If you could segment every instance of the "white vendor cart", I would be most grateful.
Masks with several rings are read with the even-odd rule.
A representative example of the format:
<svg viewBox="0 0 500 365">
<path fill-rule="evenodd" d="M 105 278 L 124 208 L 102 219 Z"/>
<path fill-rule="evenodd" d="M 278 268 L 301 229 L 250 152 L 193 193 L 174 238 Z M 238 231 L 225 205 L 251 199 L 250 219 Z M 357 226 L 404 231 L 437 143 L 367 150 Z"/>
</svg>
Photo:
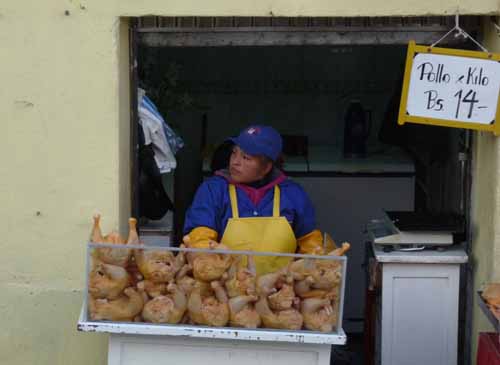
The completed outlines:
<svg viewBox="0 0 500 365">
<path fill-rule="evenodd" d="M 85 291 L 84 302 L 78 324 L 78 331 L 109 333 L 108 365 L 149 365 L 176 364 L 189 365 L 193 364 L 218 365 L 329 365 L 332 345 L 345 345 L 346 335 L 342 328 L 342 319 L 346 265 L 347 258 L 343 257 L 336 257 L 342 266 L 342 277 L 339 293 L 337 324 L 332 332 L 325 333 L 307 330 L 292 331 L 262 328 L 250 329 L 227 327 L 213 327 L 179 324 L 174 325 L 137 322 L 91 321 L 88 310 L 88 290 Z M 173 251 L 213 252 L 224 253 L 229 251 L 137 246 L 126 246 L 137 249 L 165 249 Z M 268 254 L 281 256 L 290 256 L 294 259 L 315 259 L 319 256 L 283 254 Z M 87 258 L 91 258 L 91 251 L 97 247 L 112 247 L 112 245 L 89 243 Z M 231 254 L 267 255 L 267 254 L 241 251 L 230 251 Z M 87 273 L 90 271 L 90 259 L 87 259 Z"/>
</svg>

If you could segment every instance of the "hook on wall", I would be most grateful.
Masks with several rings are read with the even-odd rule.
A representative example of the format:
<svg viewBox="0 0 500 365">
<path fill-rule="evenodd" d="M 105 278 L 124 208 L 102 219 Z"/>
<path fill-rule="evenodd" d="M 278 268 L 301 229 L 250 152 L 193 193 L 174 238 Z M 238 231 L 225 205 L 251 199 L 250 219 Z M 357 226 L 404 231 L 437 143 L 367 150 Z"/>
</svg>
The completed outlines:
<svg viewBox="0 0 500 365">
<path fill-rule="evenodd" d="M 455 38 L 461 36 L 465 39 L 469 39 L 474 43 L 483 51 L 487 53 L 489 53 L 489 51 L 482 45 L 477 41 L 462 28 L 460 27 L 459 20 L 459 16 L 458 12 L 455 16 L 455 26 L 442 37 L 437 41 L 430 46 L 430 48 L 432 48 L 449 36 L 451 34 L 455 32 L 454 37 L 455 35 Z M 498 27 L 497 30 L 498 32 Z"/>
</svg>

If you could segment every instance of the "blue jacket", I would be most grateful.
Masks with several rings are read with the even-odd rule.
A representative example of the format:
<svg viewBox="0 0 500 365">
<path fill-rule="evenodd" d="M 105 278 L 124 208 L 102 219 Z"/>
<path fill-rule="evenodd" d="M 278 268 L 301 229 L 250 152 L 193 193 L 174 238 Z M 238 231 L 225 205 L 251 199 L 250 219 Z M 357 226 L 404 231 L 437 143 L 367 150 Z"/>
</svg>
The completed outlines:
<svg viewBox="0 0 500 365">
<path fill-rule="evenodd" d="M 187 212 L 184 227 L 184 234 L 189 233 L 192 229 L 202 226 L 210 228 L 218 232 L 218 240 L 222 238 L 228 221 L 232 216 L 228 185 L 228 181 L 223 176 L 212 176 L 201 184 L 196 193 L 192 204 Z M 280 215 L 286 217 L 298 239 L 316 229 L 315 213 L 311 201 L 301 186 L 288 178 L 278 184 L 281 190 L 280 201 Z M 237 187 L 238 210 L 240 218 L 262 216 L 260 217 L 272 217 L 274 189 L 270 189 L 256 206 L 252 202 L 245 191 Z"/>
</svg>

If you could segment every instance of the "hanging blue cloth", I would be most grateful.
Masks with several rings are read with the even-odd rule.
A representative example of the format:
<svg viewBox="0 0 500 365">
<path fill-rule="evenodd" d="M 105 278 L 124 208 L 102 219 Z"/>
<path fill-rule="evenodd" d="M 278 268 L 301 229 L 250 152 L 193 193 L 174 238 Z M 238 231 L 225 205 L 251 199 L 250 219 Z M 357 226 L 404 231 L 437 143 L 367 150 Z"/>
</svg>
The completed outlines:
<svg viewBox="0 0 500 365">
<path fill-rule="evenodd" d="M 145 95 L 144 95 L 142 99 L 140 107 L 142 107 L 146 109 L 156 116 L 160 120 L 162 121 L 162 125 L 166 138 L 171 150 L 174 154 L 184 146 L 184 143 L 181 137 L 176 134 L 173 130 L 166 122 L 162 116 L 153 102 Z"/>
</svg>

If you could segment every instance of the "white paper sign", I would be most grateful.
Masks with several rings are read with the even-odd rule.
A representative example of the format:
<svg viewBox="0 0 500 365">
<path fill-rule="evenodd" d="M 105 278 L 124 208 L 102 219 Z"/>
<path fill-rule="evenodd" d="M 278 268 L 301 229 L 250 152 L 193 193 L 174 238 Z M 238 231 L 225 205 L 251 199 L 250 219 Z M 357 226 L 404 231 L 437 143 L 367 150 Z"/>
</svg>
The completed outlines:
<svg viewBox="0 0 500 365">
<path fill-rule="evenodd" d="M 407 113 L 411 116 L 465 122 L 472 122 L 480 124 L 490 124 L 495 121 L 500 87 L 500 63 L 496 61 L 436 54 L 418 53 L 413 60 L 407 100 Z"/>
</svg>

